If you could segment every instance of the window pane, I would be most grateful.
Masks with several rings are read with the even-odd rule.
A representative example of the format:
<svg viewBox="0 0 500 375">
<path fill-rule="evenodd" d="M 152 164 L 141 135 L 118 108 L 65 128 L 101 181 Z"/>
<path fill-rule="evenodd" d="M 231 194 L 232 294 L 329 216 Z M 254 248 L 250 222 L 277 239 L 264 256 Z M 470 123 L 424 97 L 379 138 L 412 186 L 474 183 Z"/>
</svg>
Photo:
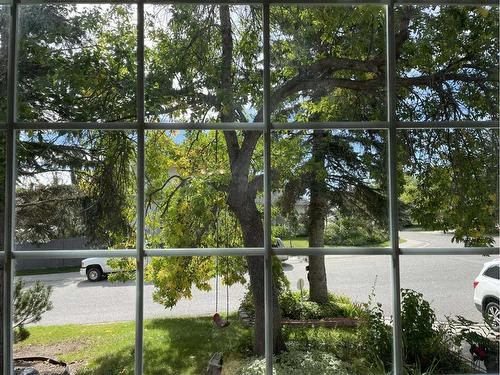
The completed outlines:
<svg viewBox="0 0 500 375">
<path fill-rule="evenodd" d="M 230 374 L 236 374 L 246 360 L 255 355 L 252 338 L 263 343 L 264 338 L 263 301 L 263 259 L 258 257 L 199 257 L 153 257 L 146 267 L 146 280 L 144 304 L 145 323 L 144 328 L 144 374 L 200 374 L 206 372 L 212 355 L 220 351 L 223 355 L 223 372 Z M 253 301 L 249 290 L 258 290 L 259 320 L 251 319 L 238 311 L 242 301 Z M 219 362 L 214 360 L 214 366 Z M 252 270 L 249 276 L 248 269 Z"/>
<path fill-rule="evenodd" d="M 444 256 L 401 256 L 401 285 L 403 289 L 402 303 L 403 353 L 406 367 L 417 368 L 423 373 L 431 368 L 434 373 L 452 374 L 485 372 L 485 366 L 491 366 L 488 372 L 498 373 L 498 361 L 494 362 L 494 353 L 498 353 L 499 341 L 486 323 L 482 313 L 486 310 L 486 306 L 498 308 L 500 282 L 480 275 L 484 263 L 492 260 L 479 256 L 470 255 L 462 256 Z M 488 352 L 489 360 L 484 356 L 484 352 Z M 475 355 L 471 356 L 471 348 Z"/>
<path fill-rule="evenodd" d="M 260 6 L 245 6 L 212 5 L 146 5 L 146 109 L 148 122 L 249 122 L 262 121 L 262 26 Z"/>
<path fill-rule="evenodd" d="M 489 246 L 498 243 L 498 210 L 499 204 L 497 187 L 499 175 L 498 131 L 486 129 L 441 129 L 437 130 L 405 130 L 399 132 L 400 151 L 399 158 L 402 165 L 399 191 L 401 236 L 409 241 L 403 246 L 414 247 L 444 247 Z"/>
<path fill-rule="evenodd" d="M 498 107 L 499 103 L 498 90 L 498 56 L 499 50 L 498 27 L 498 7 L 463 7 L 434 5 L 436 6 L 401 6 L 396 8 L 398 19 L 396 23 L 396 44 L 398 80 L 398 92 L 397 115 L 400 121 L 443 120 L 483 120 L 498 119 Z"/>
<path fill-rule="evenodd" d="M 135 132 L 85 130 L 87 131 L 23 131 L 19 133 L 17 148 L 18 169 L 16 207 L 16 245 L 19 250 L 77 249 L 94 248 L 135 248 L 136 194 L 136 136 Z"/>
<path fill-rule="evenodd" d="M 391 371 L 392 353 L 392 309 L 389 256 L 346 256 L 305 257 L 291 256 L 285 260 L 274 260 L 274 274 L 282 288 L 280 296 L 281 330 L 287 351 L 275 356 L 274 367 L 280 372 L 293 371 L 304 374 L 385 374 Z"/>
<path fill-rule="evenodd" d="M 273 121 L 283 122 L 308 121 L 362 121 L 385 120 L 385 15 L 382 7 L 368 6 L 347 7 L 343 6 L 272 6 L 271 11 L 271 44 L 272 86 L 271 100 Z"/>
<path fill-rule="evenodd" d="M 146 217 L 146 241 L 149 248 L 256 247 L 263 247 L 262 151 L 261 132 L 188 131 L 176 132 L 155 130 L 147 132 L 146 151 L 146 185 L 145 189 Z M 239 144 L 243 145 L 238 158 L 230 162 L 237 152 Z"/>
<path fill-rule="evenodd" d="M 496 279 L 500 279 L 500 270 L 499 266 L 494 266 L 489 268 L 484 272 L 484 276 L 485 276 Z"/>
<path fill-rule="evenodd" d="M 7 109 L 7 80 L 8 58 L 9 25 L 10 12 L 10 8 L 8 6 L 0 5 L 0 123 L 6 121 Z"/>
<path fill-rule="evenodd" d="M 20 37 L 18 75 L 18 118 L 22 121 L 50 121 L 54 122 L 75 121 L 123 122 L 134 121 L 136 116 L 135 96 L 136 88 L 136 7 L 127 5 L 22 5 L 20 9 Z"/>
<path fill-rule="evenodd" d="M 33 357 L 46 357 L 69 364 L 72 373 L 88 375 L 104 375 L 133 374 L 134 364 L 135 322 L 135 300 L 136 290 L 134 281 L 120 282 L 113 282 L 104 278 L 95 282 L 88 281 L 83 268 L 83 275 L 80 274 L 80 260 L 84 265 L 106 268 L 106 259 L 59 259 L 60 267 L 54 268 L 53 263 L 43 258 L 16 261 L 17 270 L 15 278 L 14 317 L 13 322 L 16 341 L 14 348 L 14 358 Z M 61 374 L 64 366 L 51 366 L 43 361 L 26 361 L 14 360 L 15 368 L 32 367 L 39 370 L 41 374 Z"/>
<path fill-rule="evenodd" d="M 273 236 L 284 240 L 280 246 L 293 247 L 303 247 L 388 246 L 388 226 L 386 158 L 385 157 L 386 133 L 382 131 L 338 130 L 316 130 L 312 131 L 288 131 L 273 132 L 272 157 L 273 182 L 272 207 L 273 220 L 272 225 Z"/>
</svg>

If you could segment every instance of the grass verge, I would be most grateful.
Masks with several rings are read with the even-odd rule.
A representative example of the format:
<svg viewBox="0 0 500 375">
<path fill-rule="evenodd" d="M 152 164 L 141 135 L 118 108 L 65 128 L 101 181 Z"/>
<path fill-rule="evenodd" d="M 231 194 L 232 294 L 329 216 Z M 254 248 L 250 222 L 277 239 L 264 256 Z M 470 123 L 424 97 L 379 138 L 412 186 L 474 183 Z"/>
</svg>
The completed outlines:
<svg viewBox="0 0 500 375">
<path fill-rule="evenodd" d="M 292 237 L 294 238 L 283 239 L 284 244 L 288 247 L 289 246 L 293 248 L 305 248 L 309 247 L 308 237 Z M 390 241 L 386 241 L 378 244 L 367 245 L 365 246 L 376 247 L 389 247 L 390 245 Z M 407 240 L 400 237 L 399 241 L 400 245 L 408 241 Z M 338 247 L 340 246 L 328 245 L 330 244 L 325 244 L 325 246 L 330 247 Z"/>
</svg>

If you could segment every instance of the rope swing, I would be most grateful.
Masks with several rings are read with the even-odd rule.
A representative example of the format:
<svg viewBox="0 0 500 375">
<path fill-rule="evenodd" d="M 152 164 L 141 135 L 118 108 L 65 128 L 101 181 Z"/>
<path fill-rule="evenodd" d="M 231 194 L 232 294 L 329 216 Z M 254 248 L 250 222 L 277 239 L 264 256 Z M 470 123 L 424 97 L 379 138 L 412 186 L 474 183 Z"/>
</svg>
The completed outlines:
<svg viewBox="0 0 500 375">
<path fill-rule="evenodd" d="M 215 314 L 213 315 L 213 319 L 214 325 L 218 328 L 224 328 L 230 325 L 228 318 L 229 314 L 229 286 L 226 282 L 226 319 L 222 318 L 218 311 L 219 295 L 219 256 L 216 256 L 215 264 L 216 268 L 215 303 Z M 215 230 L 216 242 L 216 247 L 219 248 L 219 223 L 220 211 L 217 207 L 216 216 Z M 215 149 L 216 153 L 215 158 L 215 163 L 217 167 L 218 161 L 218 130 L 216 130 L 215 139 Z M 226 258 L 226 273 L 225 275 L 227 283 L 229 268 L 229 262 Z M 227 223 L 227 211 L 226 213 L 226 225 Z"/>
</svg>

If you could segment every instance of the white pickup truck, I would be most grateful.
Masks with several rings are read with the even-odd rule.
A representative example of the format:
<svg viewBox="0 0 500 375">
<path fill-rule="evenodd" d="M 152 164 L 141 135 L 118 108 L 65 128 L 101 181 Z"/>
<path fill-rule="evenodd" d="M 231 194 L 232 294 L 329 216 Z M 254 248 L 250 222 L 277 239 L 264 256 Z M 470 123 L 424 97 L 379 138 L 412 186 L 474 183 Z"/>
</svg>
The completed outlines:
<svg viewBox="0 0 500 375">
<path fill-rule="evenodd" d="M 81 261 L 80 273 L 82 276 L 86 276 L 89 281 L 94 282 L 99 281 L 104 278 L 109 274 L 118 270 L 111 268 L 107 263 L 110 258 L 87 258 Z"/>
<path fill-rule="evenodd" d="M 80 273 L 82 276 L 86 276 L 88 280 L 92 282 L 96 282 L 106 278 L 108 274 L 120 271 L 115 269 L 108 265 L 108 261 L 111 258 L 87 258 L 81 261 Z M 273 246 L 278 248 L 285 247 L 283 241 L 278 237 L 273 245 Z M 277 255 L 278 259 L 281 261 L 286 261 L 289 257 L 286 255 Z M 145 263 L 148 263 L 147 258 Z"/>
<path fill-rule="evenodd" d="M 112 267 L 107 263 L 111 258 L 102 258 L 87 258 L 81 261 L 80 273 L 82 276 L 86 276 L 88 280 L 92 282 L 96 282 L 106 278 L 108 274 L 115 272 L 119 272 L 120 270 Z M 148 264 L 150 258 L 145 258 L 145 264 Z"/>
</svg>

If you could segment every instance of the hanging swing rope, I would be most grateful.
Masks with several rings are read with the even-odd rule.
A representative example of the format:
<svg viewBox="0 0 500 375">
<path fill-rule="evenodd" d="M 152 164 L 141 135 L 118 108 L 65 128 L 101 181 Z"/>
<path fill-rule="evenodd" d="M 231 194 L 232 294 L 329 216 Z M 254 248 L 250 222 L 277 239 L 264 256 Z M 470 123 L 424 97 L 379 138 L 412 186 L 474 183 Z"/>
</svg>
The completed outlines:
<svg viewBox="0 0 500 375">
<path fill-rule="evenodd" d="M 216 256 L 215 263 L 216 271 L 215 290 L 216 294 L 215 303 L 215 312 L 218 313 L 219 290 L 219 261 L 218 256 Z M 219 245 L 219 211 L 216 207 L 215 224 L 215 237 L 216 247 L 220 246 Z M 215 139 L 215 163 L 217 167 L 218 161 L 218 130 L 216 130 Z"/>
<path fill-rule="evenodd" d="M 219 259 L 216 255 L 216 281 L 215 279 L 216 287 L 216 296 L 215 307 L 216 311 L 213 317 L 213 321 L 216 327 L 220 328 L 224 328 L 230 325 L 228 320 L 229 302 L 229 290 L 227 285 L 227 292 L 226 315 L 226 319 L 223 319 L 218 312 L 219 290 Z M 219 225 L 220 211 L 218 207 L 216 209 L 215 227 L 216 247 L 219 248 Z M 216 130 L 215 141 L 215 161 L 216 167 L 218 164 L 218 130 Z M 228 271 L 228 267 L 226 262 L 226 283 L 227 283 Z"/>
<path fill-rule="evenodd" d="M 226 258 L 226 320 L 230 319 L 229 318 L 229 284 L 227 281 L 229 270 L 229 258 Z"/>
<path fill-rule="evenodd" d="M 226 261 L 226 319 L 230 318 L 229 317 L 229 283 L 227 282 L 229 273 L 229 259 L 227 256 Z M 225 228 L 229 228 L 228 221 L 228 212 L 229 211 L 225 210 Z M 229 244 L 229 230 L 226 229 L 226 242 L 225 246 L 227 247 L 231 246 Z"/>
<path fill-rule="evenodd" d="M 216 266 L 216 270 L 215 289 L 215 295 L 216 293 L 215 302 L 215 312 L 218 313 L 218 309 L 219 291 L 219 270 L 218 272 L 219 267 L 218 256 L 216 256 L 215 264 Z"/>
</svg>

